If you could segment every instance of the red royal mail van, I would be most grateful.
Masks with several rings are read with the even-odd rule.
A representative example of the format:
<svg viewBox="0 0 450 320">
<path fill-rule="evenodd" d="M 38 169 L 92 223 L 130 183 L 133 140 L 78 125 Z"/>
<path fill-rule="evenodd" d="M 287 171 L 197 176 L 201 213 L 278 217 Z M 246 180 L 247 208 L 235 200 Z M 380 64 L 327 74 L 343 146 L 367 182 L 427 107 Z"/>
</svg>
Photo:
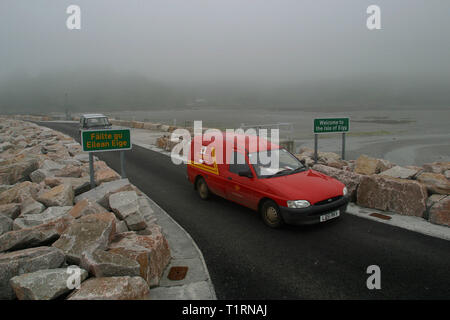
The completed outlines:
<svg viewBox="0 0 450 320">
<path fill-rule="evenodd" d="M 208 141 L 201 135 L 195 136 L 191 143 L 188 157 L 187 174 L 189 180 L 197 191 L 201 199 L 207 199 L 212 193 L 250 208 L 261 213 L 262 220 L 270 227 L 277 228 L 285 224 L 312 224 L 322 222 L 339 217 L 346 211 L 348 201 L 347 190 L 344 184 L 335 179 L 316 171 L 307 168 L 294 156 L 286 150 L 257 136 L 222 133 L 223 150 L 220 155 L 211 145 L 218 145 L 214 138 Z M 266 161 L 262 161 L 262 151 L 266 156 L 278 156 L 279 164 L 275 170 Z"/>
</svg>

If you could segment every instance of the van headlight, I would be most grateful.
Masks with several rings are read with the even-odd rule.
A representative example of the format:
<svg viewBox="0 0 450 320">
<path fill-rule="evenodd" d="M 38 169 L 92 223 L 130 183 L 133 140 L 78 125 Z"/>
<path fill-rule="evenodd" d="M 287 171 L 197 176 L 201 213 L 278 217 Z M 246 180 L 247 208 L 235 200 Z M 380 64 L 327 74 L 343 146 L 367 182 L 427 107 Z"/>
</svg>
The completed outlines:
<svg viewBox="0 0 450 320">
<path fill-rule="evenodd" d="M 344 187 L 343 190 L 343 196 L 346 196 L 348 193 L 348 191 L 346 187 Z"/>
<path fill-rule="evenodd" d="M 290 208 L 305 208 L 310 206 L 310 203 L 306 200 L 291 200 L 287 201 L 287 206 Z"/>
</svg>

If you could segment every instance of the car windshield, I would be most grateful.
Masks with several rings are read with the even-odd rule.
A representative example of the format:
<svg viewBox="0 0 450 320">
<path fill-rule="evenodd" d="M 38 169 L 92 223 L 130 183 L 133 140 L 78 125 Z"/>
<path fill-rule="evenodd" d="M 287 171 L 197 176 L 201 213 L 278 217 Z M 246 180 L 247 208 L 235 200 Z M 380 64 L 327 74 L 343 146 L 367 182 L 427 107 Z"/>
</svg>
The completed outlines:
<svg viewBox="0 0 450 320">
<path fill-rule="evenodd" d="M 294 156 L 285 149 L 277 149 L 275 150 L 263 151 L 259 152 L 249 153 L 249 161 L 253 166 L 256 172 L 259 177 L 270 177 L 283 175 L 290 174 L 306 170 L 306 167 Z"/>
<path fill-rule="evenodd" d="M 86 123 L 88 127 L 101 126 L 107 126 L 109 125 L 109 121 L 108 120 L 106 117 L 97 117 L 95 118 L 88 118 L 86 119 Z"/>
</svg>

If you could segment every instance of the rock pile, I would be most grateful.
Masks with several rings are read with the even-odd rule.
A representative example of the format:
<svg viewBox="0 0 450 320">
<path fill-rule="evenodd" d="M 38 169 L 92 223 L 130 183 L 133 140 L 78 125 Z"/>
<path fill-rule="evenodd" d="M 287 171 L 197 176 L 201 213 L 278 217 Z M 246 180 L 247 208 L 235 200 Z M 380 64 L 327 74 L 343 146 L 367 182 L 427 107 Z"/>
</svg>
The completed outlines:
<svg viewBox="0 0 450 320">
<path fill-rule="evenodd" d="M 166 134 L 165 135 L 158 137 L 155 144 L 156 144 L 157 147 L 162 149 L 166 151 L 171 151 L 177 143 L 170 140 L 170 136 Z"/>
<path fill-rule="evenodd" d="M 31 123 L 9 119 L 0 119 L 0 299 L 46 299 L 65 298 L 77 300 L 82 299 L 140 299 L 148 297 L 151 288 L 158 285 L 163 272 L 171 258 L 169 247 L 160 227 L 156 223 L 156 219 L 146 197 L 126 179 L 121 179 L 119 175 L 102 161 L 95 161 L 95 179 L 97 187 L 90 189 L 88 157 L 81 150 L 81 146 L 71 138 L 60 133 Z M 78 270 L 79 288 L 70 287 L 71 272 L 74 268 Z"/>
<path fill-rule="evenodd" d="M 450 162 L 437 162 L 425 164 L 421 167 L 413 166 L 398 166 L 386 160 L 373 158 L 363 155 L 356 160 L 342 160 L 338 154 L 327 152 L 319 152 L 317 165 L 313 163 L 314 151 L 308 148 L 302 148 L 296 156 L 300 161 L 316 170 L 335 178 L 339 180 L 347 186 L 352 201 L 365 207 L 394 212 L 398 214 L 421 217 L 435 224 L 450 226 Z"/>
</svg>

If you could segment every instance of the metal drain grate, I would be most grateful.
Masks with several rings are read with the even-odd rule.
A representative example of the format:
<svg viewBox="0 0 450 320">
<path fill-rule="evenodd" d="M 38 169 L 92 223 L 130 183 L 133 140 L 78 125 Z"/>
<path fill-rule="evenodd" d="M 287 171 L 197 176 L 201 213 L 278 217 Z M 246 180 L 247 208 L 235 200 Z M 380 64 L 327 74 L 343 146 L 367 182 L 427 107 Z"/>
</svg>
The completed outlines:
<svg viewBox="0 0 450 320">
<path fill-rule="evenodd" d="M 171 281 L 183 280 L 185 277 L 187 273 L 188 269 L 188 267 L 184 266 L 177 266 L 171 268 L 168 275 L 168 279 L 173 280 Z"/>
<path fill-rule="evenodd" d="M 378 213 L 372 213 L 369 215 L 375 217 L 385 220 L 389 220 L 392 218 L 389 216 Z"/>
</svg>

